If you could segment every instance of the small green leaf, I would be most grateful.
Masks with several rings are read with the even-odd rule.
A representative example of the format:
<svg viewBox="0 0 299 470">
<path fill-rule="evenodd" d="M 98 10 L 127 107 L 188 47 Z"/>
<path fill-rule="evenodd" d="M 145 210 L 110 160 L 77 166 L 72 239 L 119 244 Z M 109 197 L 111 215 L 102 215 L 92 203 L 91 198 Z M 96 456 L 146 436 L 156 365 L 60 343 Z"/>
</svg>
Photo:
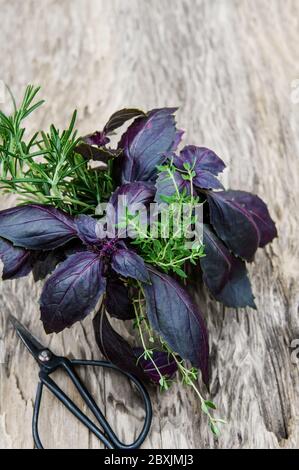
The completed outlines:
<svg viewBox="0 0 299 470">
<path fill-rule="evenodd" d="M 210 423 L 210 428 L 213 434 L 217 437 L 221 436 L 220 435 L 220 431 L 218 427 L 213 423 Z"/>
<path fill-rule="evenodd" d="M 206 414 L 209 414 L 209 410 L 205 403 L 206 402 L 202 402 L 201 407 L 202 411 Z"/>
<path fill-rule="evenodd" d="M 160 195 L 160 197 L 161 201 L 167 203 L 167 204 L 171 204 L 173 202 L 173 198 L 172 196 Z"/>
<path fill-rule="evenodd" d="M 190 375 L 194 378 L 192 379 L 197 380 L 198 376 L 198 369 L 197 369 L 193 367 L 194 368 L 191 368 L 189 372 L 190 372 Z"/>
<path fill-rule="evenodd" d="M 185 279 L 187 278 L 187 275 L 186 274 L 181 268 L 177 267 L 173 267 L 173 271 L 181 277 Z"/>
<path fill-rule="evenodd" d="M 161 389 L 161 390 L 166 391 L 169 389 L 169 384 L 167 380 L 164 376 L 162 376 L 159 381 L 159 382 Z"/>
<path fill-rule="evenodd" d="M 213 402 L 206 400 L 205 403 L 205 405 L 209 408 L 216 410 L 217 409 L 215 404 Z"/>
<path fill-rule="evenodd" d="M 163 172 L 167 171 L 168 167 L 165 165 L 157 165 L 156 167 L 158 171 Z"/>
</svg>

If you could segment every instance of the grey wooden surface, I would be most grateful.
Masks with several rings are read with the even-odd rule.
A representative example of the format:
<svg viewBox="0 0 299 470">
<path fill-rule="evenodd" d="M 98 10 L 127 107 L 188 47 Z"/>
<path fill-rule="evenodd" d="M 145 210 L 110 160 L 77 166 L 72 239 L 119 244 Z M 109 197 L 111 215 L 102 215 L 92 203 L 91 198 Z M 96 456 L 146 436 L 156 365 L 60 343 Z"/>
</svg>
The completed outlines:
<svg viewBox="0 0 299 470">
<path fill-rule="evenodd" d="M 218 405 L 220 414 L 228 420 L 218 441 L 211 436 L 192 393 L 177 386 L 162 395 L 152 391 L 154 414 L 152 432 L 145 445 L 150 448 L 295 448 L 299 446 L 299 365 L 291 361 L 291 341 L 299 337 L 298 298 L 299 103 L 295 80 L 299 78 L 299 2 L 295 0 L 32 0 L 0 0 L 0 77 L 20 96 L 27 83 L 41 84 L 47 103 L 30 124 L 31 128 L 49 125 L 52 121 L 61 127 L 66 125 L 75 106 L 79 112 L 79 128 L 82 133 L 99 128 L 113 111 L 124 106 L 136 106 L 146 109 L 163 106 L 179 106 L 178 119 L 181 126 L 187 129 L 186 142 L 212 147 L 229 165 L 223 180 L 226 185 L 255 192 L 266 200 L 278 226 L 279 239 L 258 254 L 250 270 L 258 311 L 224 309 L 203 294 L 196 294 L 206 314 L 211 340 L 212 379 L 211 397 Z M 79 357 L 99 357 L 91 327 L 91 318 L 58 336 L 45 337 L 40 323 L 37 301 L 42 286 L 29 279 L 0 283 L 0 337 L 6 353 L 5 364 L 0 365 L 0 448 L 32 448 L 31 419 L 37 372 L 35 365 L 7 324 L 7 317 L 10 311 L 27 324 L 58 353 Z M 130 386 L 115 376 L 92 371 L 86 378 L 101 404 L 104 400 L 107 416 L 121 437 L 129 440 L 141 423 L 142 413 Z M 97 448 L 99 443 L 47 395 L 42 414 L 41 434 L 47 446 L 82 448 Z M 1 197 L 1 208 L 14 202 Z M 69 384 L 63 384 L 70 393 L 76 396 Z"/>
</svg>

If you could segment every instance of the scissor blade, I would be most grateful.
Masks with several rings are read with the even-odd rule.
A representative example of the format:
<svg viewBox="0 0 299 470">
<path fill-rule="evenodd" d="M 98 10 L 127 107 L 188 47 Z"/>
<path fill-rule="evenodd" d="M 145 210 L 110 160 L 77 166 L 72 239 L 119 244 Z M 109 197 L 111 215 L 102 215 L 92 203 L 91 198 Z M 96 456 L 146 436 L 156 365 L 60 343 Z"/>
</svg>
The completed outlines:
<svg viewBox="0 0 299 470">
<path fill-rule="evenodd" d="M 38 355 L 38 354 L 43 350 L 47 348 L 41 344 L 36 338 L 34 338 L 28 330 L 12 315 L 9 315 L 9 319 L 13 325 L 16 330 L 17 333 L 20 338 L 32 355 L 37 359 Z"/>
</svg>

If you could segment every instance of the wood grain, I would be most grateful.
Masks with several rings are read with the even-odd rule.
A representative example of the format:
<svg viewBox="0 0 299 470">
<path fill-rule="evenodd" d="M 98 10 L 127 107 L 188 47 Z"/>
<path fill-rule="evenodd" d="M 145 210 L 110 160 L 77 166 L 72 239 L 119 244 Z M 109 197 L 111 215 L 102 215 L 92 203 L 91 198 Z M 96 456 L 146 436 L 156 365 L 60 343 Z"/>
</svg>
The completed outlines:
<svg viewBox="0 0 299 470">
<path fill-rule="evenodd" d="M 99 128 L 113 111 L 124 106 L 136 106 L 146 109 L 168 105 L 179 105 L 178 121 L 186 130 L 186 142 L 212 147 L 228 164 L 223 183 L 235 189 L 241 188 L 257 193 L 266 200 L 278 226 L 279 238 L 264 251 L 259 252 L 250 272 L 258 311 L 223 309 L 205 293 L 195 292 L 206 316 L 211 338 L 212 380 L 211 397 L 218 405 L 220 414 L 228 421 L 218 442 L 211 436 L 192 393 L 176 386 L 164 395 L 152 391 L 154 419 L 151 435 L 144 445 L 149 448 L 294 448 L 299 447 L 299 365 L 291 362 L 291 341 L 299 336 L 298 298 L 299 142 L 299 106 L 296 102 L 292 82 L 299 77 L 298 45 L 299 35 L 299 4 L 297 0 L 170 0 L 26 0 L 0 0 L 1 24 L 0 32 L 1 56 L 0 77 L 20 96 L 28 82 L 42 85 L 47 104 L 30 123 L 31 128 L 48 126 L 52 121 L 61 127 L 66 125 L 75 106 L 79 112 L 79 129 L 83 133 Z M 31 419 L 37 373 L 36 366 L 7 324 L 8 313 L 14 313 L 58 353 L 76 357 L 100 357 L 94 342 L 90 318 L 57 336 L 46 337 L 41 327 L 37 301 L 41 286 L 28 279 L 0 284 L 0 337 L 5 345 L 6 361 L 0 368 L 0 448 L 32 448 Z M 128 441 L 141 423 L 143 413 L 129 384 L 109 374 L 93 371 L 86 378 L 118 434 Z M 42 413 L 41 434 L 47 447 L 99 448 L 98 442 L 48 395 Z M 76 395 L 69 383 L 64 386 L 75 399 Z M 14 201 L 1 199 L 1 206 L 6 207 Z"/>
</svg>

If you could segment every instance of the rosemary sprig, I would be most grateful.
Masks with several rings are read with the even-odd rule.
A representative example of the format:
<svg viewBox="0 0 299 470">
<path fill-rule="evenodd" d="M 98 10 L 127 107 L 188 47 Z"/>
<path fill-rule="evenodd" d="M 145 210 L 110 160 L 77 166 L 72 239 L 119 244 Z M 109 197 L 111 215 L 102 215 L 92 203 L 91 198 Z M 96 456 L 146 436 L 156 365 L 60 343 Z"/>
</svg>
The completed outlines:
<svg viewBox="0 0 299 470">
<path fill-rule="evenodd" d="M 75 151 L 81 140 L 75 128 L 77 115 L 76 110 L 73 114 L 69 125 L 66 130 L 60 131 L 52 124 L 48 133 L 38 131 L 28 141 L 25 136 L 24 120 L 43 104 L 43 101 L 34 101 L 40 89 L 29 85 L 18 109 L 13 98 L 13 112 L 8 117 L 0 110 L 0 188 L 6 192 L 17 193 L 23 203 L 35 203 L 50 204 L 74 215 L 82 213 L 94 214 L 97 206 L 100 202 L 107 200 L 113 189 L 112 177 L 109 171 L 97 172 L 89 170 L 87 161 Z"/>
</svg>

